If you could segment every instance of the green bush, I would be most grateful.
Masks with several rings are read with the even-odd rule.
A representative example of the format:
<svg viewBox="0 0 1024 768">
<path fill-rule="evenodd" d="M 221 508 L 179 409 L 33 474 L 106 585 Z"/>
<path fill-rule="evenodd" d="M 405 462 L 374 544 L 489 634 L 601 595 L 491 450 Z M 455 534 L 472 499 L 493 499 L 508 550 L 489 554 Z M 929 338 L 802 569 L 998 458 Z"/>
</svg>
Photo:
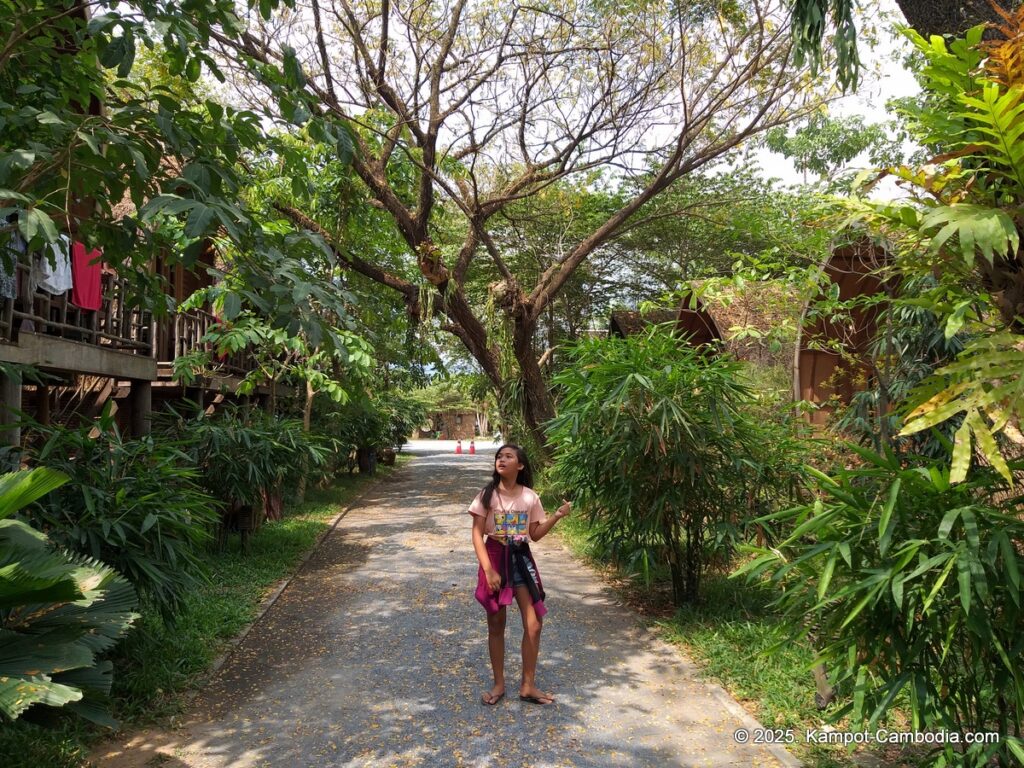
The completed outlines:
<svg viewBox="0 0 1024 768">
<path fill-rule="evenodd" d="M 387 448 L 398 449 L 407 441 L 409 435 L 425 418 L 425 409 L 416 399 L 392 392 L 375 395 L 365 395 L 351 400 L 344 404 L 328 403 L 316 411 L 314 417 L 314 429 L 337 443 L 334 464 L 335 469 L 346 465 L 349 454 L 358 454 L 362 457 L 371 452 L 377 452 Z"/>
<path fill-rule="evenodd" d="M 646 573 L 663 566 L 670 575 L 677 605 L 696 600 L 713 539 L 725 542 L 724 527 L 739 525 L 749 515 L 756 493 L 772 474 L 758 462 L 758 442 L 768 434 L 743 412 L 754 402 L 751 390 L 740 382 L 740 365 L 724 356 L 705 356 L 683 341 L 658 328 L 626 339 L 584 340 L 568 351 L 571 361 L 554 379 L 561 398 L 558 416 L 548 426 L 548 438 L 555 451 L 551 481 L 581 505 L 593 523 L 595 539 L 603 542 L 610 555 Z"/>
<path fill-rule="evenodd" d="M 95 424 L 76 429 L 38 427 L 44 442 L 28 456 L 33 463 L 62 471 L 71 481 L 27 510 L 30 518 L 58 545 L 110 565 L 159 607 L 166 619 L 172 620 L 186 592 L 205 577 L 200 550 L 209 539 L 217 517 L 215 501 L 199 487 L 193 462 L 180 445 L 161 436 L 127 439 L 123 438 L 108 408 Z"/>
<path fill-rule="evenodd" d="M 46 536 L 21 520 L 10 519 L 18 510 L 66 484 L 67 476 L 45 468 L 0 476 L 0 714 L 13 721 L 32 706 L 66 707 L 99 724 L 114 725 L 106 709 L 111 683 L 111 662 L 97 660 L 97 655 L 113 646 L 117 639 L 124 635 L 135 619 L 136 594 L 130 585 L 110 568 L 94 560 L 53 550 Z"/>
<path fill-rule="evenodd" d="M 209 493 L 228 505 L 261 505 L 265 493 L 278 493 L 297 484 L 299 474 L 304 471 L 314 471 L 325 464 L 328 449 L 326 441 L 304 431 L 301 421 L 275 417 L 259 411 L 236 408 L 227 408 L 210 416 L 200 411 L 193 414 L 171 410 L 158 421 L 164 434 L 179 442 L 192 463 L 197 467 L 201 484 Z"/>
<path fill-rule="evenodd" d="M 769 575 L 783 590 L 779 599 L 794 638 L 813 632 L 820 657 L 838 689 L 852 698 L 836 717 L 849 715 L 855 728 L 873 729 L 897 702 L 909 711 L 912 731 L 941 730 L 959 734 L 997 730 L 1003 736 L 999 744 L 940 747 L 932 765 L 985 766 L 994 758 L 1003 766 L 1024 759 L 1024 748 L 1019 738 L 1024 720 L 1024 678 L 1019 661 L 1024 648 L 1021 573 L 1024 568 L 1024 526 L 1021 497 L 1010 499 L 992 469 L 977 470 L 963 483 L 950 485 L 947 458 L 908 465 L 899 458 L 851 446 L 860 456 L 864 465 L 829 477 L 815 471 L 811 490 L 817 501 L 765 517 L 764 523 L 794 526 L 789 537 L 775 548 L 762 550 L 738 572 L 759 579 Z"/>
</svg>

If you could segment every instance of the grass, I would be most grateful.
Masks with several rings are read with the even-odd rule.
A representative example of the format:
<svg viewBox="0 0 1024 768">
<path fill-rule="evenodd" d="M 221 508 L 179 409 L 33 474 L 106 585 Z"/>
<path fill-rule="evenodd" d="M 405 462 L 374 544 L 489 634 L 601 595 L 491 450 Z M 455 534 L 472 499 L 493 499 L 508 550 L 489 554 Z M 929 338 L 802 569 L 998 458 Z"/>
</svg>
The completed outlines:
<svg viewBox="0 0 1024 768">
<path fill-rule="evenodd" d="M 253 535 L 249 554 L 242 555 L 238 538 L 233 536 L 225 552 L 209 552 L 206 558 L 211 577 L 205 587 L 192 593 L 174 625 L 165 625 L 153 609 L 144 605 L 133 632 L 114 650 L 113 712 L 125 728 L 140 727 L 171 718 L 185 709 L 190 693 L 202 686 L 208 669 L 242 630 L 254 619 L 272 588 L 292 572 L 335 516 L 375 479 L 356 475 L 342 476 L 330 489 L 310 491 L 304 503 L 286 511 L 283 520 L 265 524 Z M 0 724 L 0 751 L 4 768 L 80 768 L 93 744 L 105 733 L 59 711 L 31 712 L 14 723 Z M 393 469 L 379 465 L 377 478 L 386 477 Z M 406 464 L 413 457 L 400 453 L 397 465 Z"/>
<path fill-rule="evenodd" d="M 556 533 L 573 552 L 594 564 L 628 605 L 638 610 L 646 621 L 654 625 L 666 640 L 684 649 L 702 668 L 707 678 L 717 681 L 767 729 L 793 729 L 795 742 L 788 747 L 804 764 L 818 768 L 848 768 L 855 763 L 842 746 L 804 743 L 805 730 L 825 728 L 827 713 L 819 712 L 814 703 L 815 688 L 810 668 L 813 655 L 808 647 L 788 642 L 769 653 L 785 636 L 785 627 L 779 615 L 770 605 L 775 595 L 769 585 L 752 585 L 721 573 L 708 573 L 702 583 L 702 600 L 698 605 L 675 609 L 671 605 L 671 591 L 662 579 L 649 586 L 593 557 L 587 523 L 583 516 L 574 514 L 560 522 Z M 554 500 L 541 492 L 546 510 Z"/>
<path fill-rule="evenodd" d="M 853 765 L 850 756 L 841 746 L 804 743 L 805 729 L 820 730 L 828 724 L 825 713 L 819 712 L 814 703 L 815 688 L 811 671 L 813 654 L 808 646 L 786 641 L 786 630 L 780 616 L 769 606 L 776 593 L 766 585 L 751 584 L 719 574 L 708 574 L 702 585 L 703 600 L 699 605 L 679 609 L 669 618 L 656 622 L 667 640 L 684 648 L 702 667 L 707 676 L 717 681 L 767 728 L 793 731 L 795 741 L 787 747 L 807 765 L 825 768 Z"/>
</svg>

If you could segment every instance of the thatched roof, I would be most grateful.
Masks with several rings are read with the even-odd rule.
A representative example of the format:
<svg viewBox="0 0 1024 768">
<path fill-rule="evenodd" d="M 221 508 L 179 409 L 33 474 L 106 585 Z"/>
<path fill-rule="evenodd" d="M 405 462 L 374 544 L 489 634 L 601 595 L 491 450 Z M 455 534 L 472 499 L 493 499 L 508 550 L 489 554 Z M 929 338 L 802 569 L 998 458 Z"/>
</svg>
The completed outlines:
<svg viewBox="0 0 1024 768">
<path fill-rule="evenodd" d="M 612 312 L 609 325 L 609 336 L 627 337 L 639 333 L 650 325 L 674 322 L 678 319 L 678 311 L 669 309 L 656 309 L 645 313 L 637 311 L 623 310 Z"/>
<path fill-rule="evenodd" d="M 726 349 L 737 358 L 764 365 L 791 365 L 797 329 L 805 302 L 790 286 L 778 281 L 749 281 L 739 287 L 731 285 L 721 287 L 702 296 L 705 310 L 713 318 L 726 342 Z M 694 281 L 694 287 L 701 285 L 701 281 Z"/>
<path fill-rule="evenodd" d="M 730 286 L 721 287 L 693 301 L 687 296 L 678 309 L 657 309 L 644 313 L 636 311 L 617 311 L 610 314 L 609 335 L 623 337 L 638 333 L 650 325 L 675 322 L 677 332 L 698 345 L 724 340 L 726 349 L 736 358 L 764 365 L 791 365 L 797 328 L 803 307 L 803 300 L 779 281 L 747 282 L 742 288 Z M 702 285 L 703 281 L 693 281 L 694 288 Z"/>
</svg>

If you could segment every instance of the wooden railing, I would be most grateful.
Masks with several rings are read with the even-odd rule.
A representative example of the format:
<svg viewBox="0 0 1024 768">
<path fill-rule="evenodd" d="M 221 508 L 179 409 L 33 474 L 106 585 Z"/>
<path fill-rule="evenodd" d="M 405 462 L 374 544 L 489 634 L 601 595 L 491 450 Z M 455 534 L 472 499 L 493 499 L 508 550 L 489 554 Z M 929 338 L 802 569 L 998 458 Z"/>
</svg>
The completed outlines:
<svg viewBox="0 0 1024 768">
<path fill-rule="evenodd" d="M 39 288 L 28 294 L 30 266 L 24 263 L 17 263 L 18 298 L 4 299 L 0 311 L 0 336 L 4 341 L 16 343 L 20 331 L 40 333 L 89 344 L 146 355 L 151 354 L 153 323 L 151 312 L 133 305 L 128 299 L 129 293 L 126 281 L 109 272 L 101 276 L 102 300 L 100 310 L 84 310 L 71 303 L 70 291 L 56 297 Z"/>
<path fill-rule="evenodd" d="M 176 358 L 197 350 L 202 350 L 211 353 L 213 363 L 223 372 L 232 375 L 244 375 L 255 367 L 255 362 L 251 354 L 244 351 L 222 356 L 216 355 L 212 344 L 204 339 L 212 326 L 219 322 L 215 315 L 199 308 L 176 313 L 158 321 L 156 327 L 156 342 L 154 354 L 158 362 L 172 363 Z"/>
<path fill-rule="evenodd" d="M 0 300 L 0 340 L 16 344 L 20 332 L 31 332 L 49 335 L 68 340 L 151 357 L 159 363 L 171 363 L 178 357 L 198 349 L 211 352 L 214 364 L 227 375 L 244 375 L 256 367 L 252 355 L 244 351 L 220 357 L 215 354 L 211 343 L 203 340 L 210 328 L 219 321 L 212 313 L 204 310 L 190 310 L 156 318 L 151 311 L 134 306 L 125 280 L 112 273 L 104 273 L 101 278 L 102 302 L 99 310 L 84 310 L 71 303 L 71 291 L 55 297 L 39 288 L 28 294 L 30 268 L 29 264 L 17 263 L 18 298 Z"/>
</svg>

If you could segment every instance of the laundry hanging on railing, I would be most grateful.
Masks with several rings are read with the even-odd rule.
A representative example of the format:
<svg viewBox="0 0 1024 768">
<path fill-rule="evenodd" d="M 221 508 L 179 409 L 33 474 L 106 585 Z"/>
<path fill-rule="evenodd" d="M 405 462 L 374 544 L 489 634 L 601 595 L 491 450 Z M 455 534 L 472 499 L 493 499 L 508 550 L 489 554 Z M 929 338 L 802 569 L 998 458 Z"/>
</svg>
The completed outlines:
<svg viewBox="0 0 1024 768">
<path fill-rule="evenodd" d="M 72 275 L 72 303 L 82 309 L 89 310 L 101 310 L 102 302 L 101 276 L 102 272 L 101 256 L 103 252 L 99 249 L 87 250 L 83 243 L 76 241 L 72 247 L 71 269 Z"/>
<path fill-rule="evenodd" d="M 49 244 L 47 250 L 33 258 L 30 285 L 33 291 L 37 287 L 53 295 L 58 296 L 62 295 L 73 287 L 70 257 L 71 240 L 68 236 L 62 234 L 56 242 Z"/>
<path fill-rule="evenodd" d="M 17 263 L 28 251 L 28 245 L 19 232 L 15 231 L 10 233 L 6 243 L 0 250 L 0 290 L 0 298 L 7 299 L 17 299 Z"/>
</svg>

